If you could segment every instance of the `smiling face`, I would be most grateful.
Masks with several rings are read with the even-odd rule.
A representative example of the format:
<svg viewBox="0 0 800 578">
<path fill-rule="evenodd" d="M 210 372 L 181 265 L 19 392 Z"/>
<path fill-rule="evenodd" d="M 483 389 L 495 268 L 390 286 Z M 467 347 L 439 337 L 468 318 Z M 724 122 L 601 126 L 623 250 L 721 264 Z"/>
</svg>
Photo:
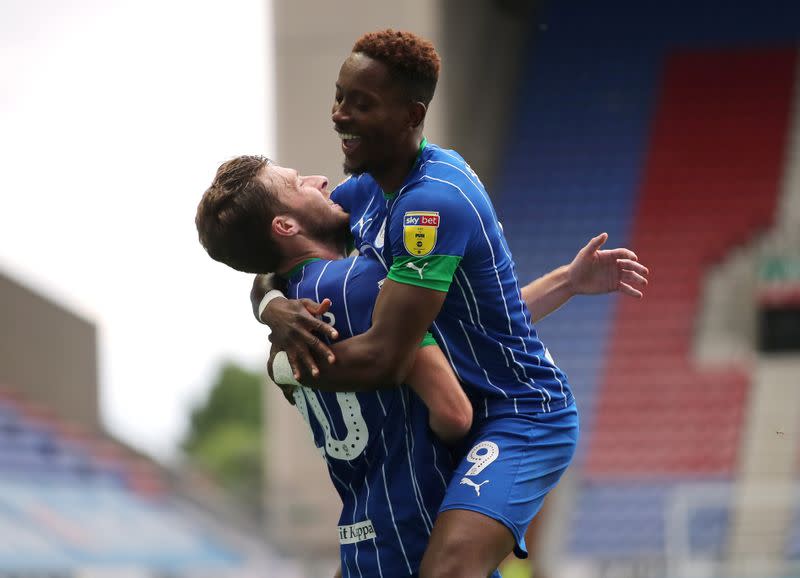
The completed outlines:
<svg viewBox="0 0 800 578">
<path fill-rule="evenodd" d="M 261 170 L 257 178 L 267 187 L 274 187 L 279 201 L 285 206 L 287 215 L 296 219 L 308 236 L 319 239 L 337 235 L 348 227 L 349 216 L 339 205 L 332 202 L 327 186 L 328 182 L 327 177 L 316 175 L 308 176 L 300 175 L 296 170 L 275 165 L 268 165 Z"/>
<path fill-rule="evenodd" d="M 336 132 L 340 135 L 344 157 L 344 169 L 347 174 L 368 172 L 375 176 L 387 171 L 401 158 L 410 135 L 415 127 L 415 122 L 411 120 L 411 103 L 405 91 L 393 81 L 386 65 L 361 53 L 352 53 L 342 65 L 336 85 L 336 94 L 332 112 L 332 119 Z"/>
</svg>

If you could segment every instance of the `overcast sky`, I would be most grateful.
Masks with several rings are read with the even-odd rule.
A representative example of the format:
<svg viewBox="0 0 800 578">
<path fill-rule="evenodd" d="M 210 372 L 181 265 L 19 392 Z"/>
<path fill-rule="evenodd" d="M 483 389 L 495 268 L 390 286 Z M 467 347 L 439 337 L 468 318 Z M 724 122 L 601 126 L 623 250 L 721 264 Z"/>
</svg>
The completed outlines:
<svg viewBox="0 0 800 578">
<path fill-rule="evenodd" d="M 265 358 L 266 331 L 254 321 L 248 307 L 249 278 L 210 260 L 199 245 L 193 220 L 197 202 L 220 162 L 241 153 L 270 153 L 274 141 L 273 120 L 271 14 L 268 0 L 3 0 L 0 4 L 0 165 L 2 205 L 0 212 L 0 270 L 96 323 L 99 335 L 101 410 L 106 427 L 126 441 L 157 456 L 168 457 L 183 433 L 190 406 L 204 395 L 220 362 L 228 357 L 259 370 Z"/>
</svg>

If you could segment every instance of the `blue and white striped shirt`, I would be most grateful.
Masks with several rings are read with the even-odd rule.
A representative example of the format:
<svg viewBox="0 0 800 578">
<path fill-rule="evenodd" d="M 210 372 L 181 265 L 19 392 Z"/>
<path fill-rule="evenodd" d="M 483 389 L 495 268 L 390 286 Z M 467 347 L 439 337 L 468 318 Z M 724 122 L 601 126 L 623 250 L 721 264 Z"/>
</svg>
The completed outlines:
<svg viewBox="0 0 800 578">
<path fill-rule="evenodd" d="M 411 576 L 417 572 L 452 470 L 449 453 L 434 437 L 428 426 L 428 412 L 421 400 L 406 386 L 372 392 L 358 393 L 330 393 L 303 387 L 295 392 L 296 406 L 310 426 L 316 445 L 327 463 L 331 479 L 343 502 L 339 525 L 343 578 L 379 577 L 388 578 Z M 323 319 L 336 327 L 342 340 L 364 332 L 369 328 L 379 288 L 386 276 L 386 270 L 377 260 L 359 256 L 335 261 L 314 260 L 296 269 L 289 280 L 287 295 L 294 298 L 332 299 L 332 307 Z"/>
<path fill-rule="evenodd" d="M 362 254 L 374 257 L 390 268 L 389 279 L 448 292 L 447 297 L 431 331 L 450 362 L 476 408 L 476 421 L 495 411 L 548 412 L 565 407 L 574 401 L 565 374 L 555 365 L 532 325 L 530 314 L 522 298 L 512 257 L 488 194 L 477 176 L 459 154 L 424 142 L 423 147 L 409 176 L 396 194 L 385 195 L 369 173 L 350 178 L 338 186 L 332 194 L 332 199 L 350 213 L 350 225 L 356 246 Z"/>
</svg>

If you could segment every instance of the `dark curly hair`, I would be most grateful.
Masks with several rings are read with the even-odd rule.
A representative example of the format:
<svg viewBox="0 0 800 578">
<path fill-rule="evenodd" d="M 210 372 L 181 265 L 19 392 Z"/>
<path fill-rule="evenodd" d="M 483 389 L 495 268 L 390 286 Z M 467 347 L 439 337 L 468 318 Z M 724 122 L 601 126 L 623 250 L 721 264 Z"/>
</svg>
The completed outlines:
<svg viewBox="0 0 800 578">
<path fill-rule="evenodd" d="M 351 52 L 363 54 L 386 65 L 394 79 L 398 80 L 407 92 L 410 99 L 429 105 L 435 91 L 440 67 L 440 58 L 432 43 L 410 32 L 386 29 L 364 34 L 355 43 Z"/>
<path fill-rule="evenodd" d="M 262 170 L 272 162 L 265 157 L 249 155 L 231 159 L 220 166 L 211 185 L 205 192 L 198 206 L 195 220 L 200 242 L 212 258 L 240 271 L 251 273 L 269 273 L 275 271 L 281 259 L 281 255 L 270 235 L 269 225 L 276 214 L 285 210 L 285 206 L 279 201 L 276 192 L 277 186 L 268 187 L 257 177 Z"/>
</svg>

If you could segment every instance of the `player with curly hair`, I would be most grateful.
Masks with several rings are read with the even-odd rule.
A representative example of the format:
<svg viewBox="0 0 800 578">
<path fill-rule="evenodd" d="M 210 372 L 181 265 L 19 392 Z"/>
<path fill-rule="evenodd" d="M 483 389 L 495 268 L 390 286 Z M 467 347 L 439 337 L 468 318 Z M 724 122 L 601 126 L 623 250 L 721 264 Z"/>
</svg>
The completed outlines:
<svg viewBox="0 0 800 578">
<path fill-rule="evenodd" d="M 616 291 L 640 298 L 647 271 L 629 250 L 601 251 L 606 235 L 593 238 L 571 263 L 520 289 L 510 251 L 490 199 L 479 178 L 459 154 L 427 142 L 423 135 L 424 120 L 436 87 L 441 62 L 432 44 L 411 33 L 384 29 L 359 38 L 339 71 L 331 120 L 341 139 L 345 171 L 353 176 L 334 190 L 331 199 L 350 214 L 350 228 L 358 251 L 381 262 L 388 271 L 375 307 L 369 331 L 325 348 L 312 330 L 323 330 L 318 321 L 299 322 L 304 306 L 281 299 L 269 300 L 260 318 L 272 327 L 273 352 L 284 350 L 302 384 L 325 390 L 368 390 L 402 382 L 411 367 L 417 345 L 429 328 L 450 362 L 474 408 L 473 426 L 458 453 L 460 457 L 439 510 L 420 569 L 420 577 L 486 577 L 511 552 L 526 557 L 525 530 L 570 463 L 578 440 L 578 415 L 570 386 L 531 324 L 576 294 Z M 323 352 L 334 363 L 318 363 L 311 352 Z"/>
</svg>

